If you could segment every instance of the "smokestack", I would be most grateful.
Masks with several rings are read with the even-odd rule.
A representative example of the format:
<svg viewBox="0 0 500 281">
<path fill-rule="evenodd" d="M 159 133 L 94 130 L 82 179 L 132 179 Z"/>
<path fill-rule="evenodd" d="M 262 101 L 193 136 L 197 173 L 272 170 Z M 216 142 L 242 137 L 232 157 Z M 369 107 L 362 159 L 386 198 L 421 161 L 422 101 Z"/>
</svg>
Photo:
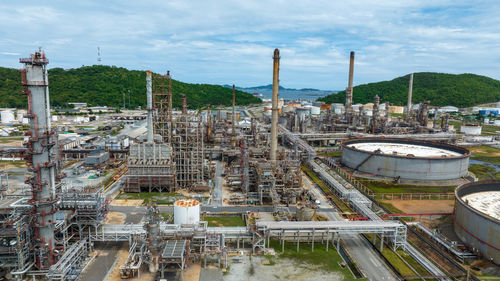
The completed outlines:
<svg viewBox="0 0 500 281">
<path fill-rule="evenodd" d="M 279 83 L 279 64 L 280 58 L 278 49 L 275 49 L 273 59 L 273 75 L 272 98 L 272 108 L 271 131 L 271 140 L 270 161 L 276 161 L 277 147 L 278 111 L 278 105 Z"/>
<path fill-rule="evenodd" d="M 351 109 L 352 111 L 353 93 L 353 80 L 354 64 L 355 52 L 351 50 L 350 54 L 349 73 L 349 75 L 348 86 L 346 90 L 346 99 L 345 106 L 346 116 L 349 116 Z"/>
<path fill-rule="evenodd" d="M 409 121 L 411 117 L 412 99 L 412 94 L 413 82 L 413 78 L 414 74 L 412 72 L 410 75 L 409 85 L 408 96 L 407 108 L 406 117 L 407 121 Z"/>
<path fill-rule="evenodd" d="M 182 114 L 187 114 L 187 99 L 185 94 L 183 94 L 182 97 Z"/>
<path fill-rule="evenodd" d="M 152 75 L 151 71 L 147 70 L 146 73 L 146 79 L 147 99 L 147 142 L 152 144 L 153 140 L 153 133 L 152 108 Z"/>
<path fill-rule="evenodd" d="M 235 115 L 235 86 L 233 83 L 232 102 L 232 138 L 231 143 L 233 148 L 237 147 L 236 146 L 236 137 L 235 124 L 236 120 Z"/>
<path fill-rule="evenodd" d="M 168 85 L 168 97 L 167 95 L 168 101 L 168 121 L 171 122 L 172 122 L 172 82 L 170 74 L 170 71 L 167 71 Z"/>
</svg>

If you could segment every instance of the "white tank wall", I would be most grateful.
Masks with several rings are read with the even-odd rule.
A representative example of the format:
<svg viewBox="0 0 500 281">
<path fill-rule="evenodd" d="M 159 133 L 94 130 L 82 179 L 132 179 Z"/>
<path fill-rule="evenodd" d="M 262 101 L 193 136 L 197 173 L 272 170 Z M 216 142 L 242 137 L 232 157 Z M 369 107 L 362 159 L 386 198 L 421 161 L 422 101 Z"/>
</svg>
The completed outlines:
<svg viewBox="0 0 500 281">
<path fill-rule="evenodd" d="M 315 106 L 311 106 L 310 109 L 312 115 L 319 115 L 320 113 L 320 109 L 321 111 L 320 107 Z"/>
<path fill-rule="evenodd" d="M 494 120 L 494 121 L 493 125 L 496 126 L 500 126 L 500 120 Z"/>
<path fill-rule="evenodd" d="M 9 110 L 4 110 L 6 111 L 1 111 L 0 114 L 1 123 L 4 124 L 10 123 L 15 120 L 14 116 L 14 112 Z"/>
<path fill-rule="evenodd" d="M 482 127 L 480 126 L 464 126 L 462 125 L 460 129 L 461 132 L 467 135 L 481 135 Z"/>
<path fill-rule="evenodd" d="M 200 204 L 197 204 L 193 206 L 187 207 L 177 206 L 177 204 L 174 204 L 174 224 L 197 224 L 200 220 Z"/>
</svg>

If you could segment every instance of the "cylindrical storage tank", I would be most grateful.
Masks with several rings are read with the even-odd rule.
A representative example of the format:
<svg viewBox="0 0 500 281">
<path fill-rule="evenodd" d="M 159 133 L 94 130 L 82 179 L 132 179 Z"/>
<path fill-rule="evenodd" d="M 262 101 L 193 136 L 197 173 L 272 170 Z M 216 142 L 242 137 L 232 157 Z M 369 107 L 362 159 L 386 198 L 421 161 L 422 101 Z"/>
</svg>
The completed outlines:
<svg viewBox="0 0 500 281">
<path fill-rule="evenodd" d="M 286 105 L 288 106 L 283 107 L 283 113 L 291 112 L 294 111 L 295 107 L 291 106 L 290 106 Z"/>
<path fill-rule="evenodd" d="M 321 111 L 320 107 L 314 106 L 312 106 L 310 107 L 311 115 L 319 115 L 320 113 L 320 109 Z"/>
<path fill-rule="evenodd" d="M 489 125 L 489 120 L 490 122 L 489 118 L 484 118 L 483 122 L 485 125 Z"/>
<path fill-rule="evenodd" d="M 359 176 L 367 176 L 371 177 L 376 176 L 391 178 L 399 177 L 403 179 L 422 180 L 449 180 L 461 178 L 467 175 L 469 163 L 469 150 L 457 146 L 427 141 L 422 141 L 402 139 L 380 138 L 365 138 L 359 139 L 346 140 L 342 144 L 342 163 L 347 166 L 361 173 Z"/>
<path fill-rule="evenodd" d="M 482 127 L 480 126 L 472 126 L 462 125 L 460 129 L 461 132 L 467 135 L 481 135 Z"/>
<path fill-rule="evenodd" d="M 197 224 L 200 220 L 200 206 L 199 201 L 192 199 L 184 199 L 174 202 L 174 224 Z"/>
<path fill-rule="evenodd" d="M 14 116 L 14 112 L 10 110 L 5 110 L 0 112 L 0 119 L 2 124 L 6 124 L 10 123 L 15 120 Z"/>
<path fill-rule="evenodd" d="M 296 115 L 301 119 L 303 119 L 310 114 L 310 108 L 301 107 L 297 107 L 296 110 Z"/>
<path fill-rule="evenodd" d="M 482 254 L 485 259 L 490 260 L 497 264 L 500 264 L 500 181 L 482 181 L 465 184 L 458 187 L 455 191 L 454 224 L 454 229 L 458 237 L 466 244 Z"/>
<path fill-rule="evenodd" d="M 500 120 L 494 120 L 493 125 L 496 126 L 500 126 Z"/>
</svg>

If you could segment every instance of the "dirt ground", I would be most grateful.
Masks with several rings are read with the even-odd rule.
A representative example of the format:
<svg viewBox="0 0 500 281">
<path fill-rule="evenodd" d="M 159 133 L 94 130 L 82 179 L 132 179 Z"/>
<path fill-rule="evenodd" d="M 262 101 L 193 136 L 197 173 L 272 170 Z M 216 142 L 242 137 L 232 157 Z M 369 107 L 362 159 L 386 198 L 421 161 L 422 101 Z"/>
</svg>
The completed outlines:
<svg viewBox="0 0 500 281">
<path fill-rule="evenodd" d="M 199 281 L 200 277 L 201 265 L 199 264 L 192 264 L 187 268 L 185 274 L 184 272 L 184 276 L 183 281 Z"/>
<path fill-rule="evenodd" d="M 383 200 L 384 203 L 389 203 L 398 209 L 406 213 L 452 213 L 454 205 L 454 200 Z"/>
<path fill-rule="evenodd" d="M 109 212 L 106 217 L 105 225 L 106 224 L 124 224 L 125 220 L 125 214 L 118 212 Z"/>
<path fill-rule="evenodd" d="M 143 200 L 139 199 L 140 200 L 134 199 L 116 199 L 111 202 L 112 207 L 113 206 L 135 206 L 137 207 L 142 206 L 143 202 Z"/>
</svg>

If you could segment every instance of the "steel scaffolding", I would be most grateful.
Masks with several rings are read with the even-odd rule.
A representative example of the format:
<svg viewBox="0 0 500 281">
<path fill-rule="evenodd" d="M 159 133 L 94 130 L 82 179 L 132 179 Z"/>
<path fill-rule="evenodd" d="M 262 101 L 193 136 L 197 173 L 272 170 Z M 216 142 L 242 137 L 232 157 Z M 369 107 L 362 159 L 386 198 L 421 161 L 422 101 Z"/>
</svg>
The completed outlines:
<svg viewBox="0 0 500 281">
<path fill-rule="evenodd" d="M 156 143 L 141 143 L 131 146 L 130 151 L 130 155 L 128 159 L 128 172 L 126 178 L 124 192 L 168 192 L 175 191 L 177 186 L 176 169 L 172 150 L 169 144 L 163 143 Z"/>
</svg>

